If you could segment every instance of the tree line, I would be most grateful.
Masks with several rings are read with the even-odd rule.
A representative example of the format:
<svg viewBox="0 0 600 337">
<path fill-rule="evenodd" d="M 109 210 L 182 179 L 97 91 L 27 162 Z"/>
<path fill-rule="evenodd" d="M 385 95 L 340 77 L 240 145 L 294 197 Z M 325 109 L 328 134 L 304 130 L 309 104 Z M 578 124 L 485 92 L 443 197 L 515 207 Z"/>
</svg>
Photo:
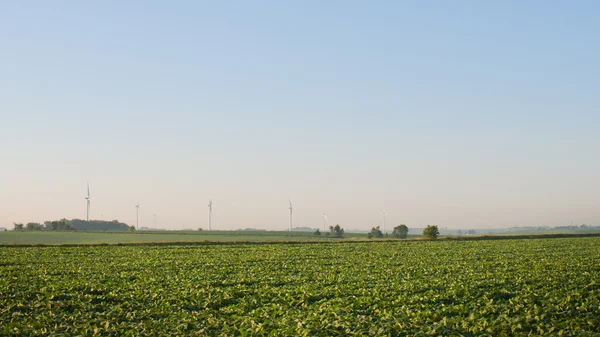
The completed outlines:
<svg viewBox="0 0 600 337">
<path fill-rule="evenodd" d="M 428 225 L 423 231 L 422 235 L 428 239 L 437 239 L 440 233 L 438 226 L 434 225 Z M 407 238 L 409 230 L 407 226 L 402 224 L 393 228 L 392 237 L 399 239 L 403 239 Z M 369 239 L 374 238 L 383 238 L 388 236 L 388 233 L 385 234 L 381 231 L 379 226 L 377 226 L 372 228 L 370 232 L 366 235 Z"/>
<path fill-rule="evenodd" d="M 329 228 L 329 232 L 325 232 L 325 236 L 328 236 L 338 238 L 343 238 L 345 232 L 343 228 L 338 224 L 335 226 L 330 226 Z M 319 236 L 323 235 L 322 234 L 321 232 L 318 228 L 314 233 L 314 235 Z"/>
<path fill-rule="evenodd" d="M 111 221 L 93 220 L 89 221 L 78 219 L 73 219 L 71 220 L 65 219 L 53 221 L 46 221 L 43 223 L 30 222 L 26 224 L 22 223 L 14 223 L 14 231 L 64 231 L 81 230 L 104 231 L 108 230 L 113 231 L 123 231 L 130 230 L 130 226 L 116 220 Z"/>
<path fill-rule="evenodd" d="M 407 238 L 409 230 L 405 224 L 401 224 L 393 228 L 392 234 L 392 238 L 403 239 Z M 437 239 L 440 233 L 438 226 L 434 225 L 428 225 L 423 231 L 423 235 L 428 239 Z M 342 238 L 344 234 L 344 229 L 338 224 L 335 226 L 329 226 L 329 232 L 324 235 L 338 238 Z M 381 231 L 379 226 L 375 226 L 377 227 L 372 227 L 371 231 L 367 235 L 368 239 L 375 238 L 384 238 L 389 234 L 385 234 Z M 319 236 L 323 235 L 318 228 L 314 233 L 314 235 Z"/>
</svg>

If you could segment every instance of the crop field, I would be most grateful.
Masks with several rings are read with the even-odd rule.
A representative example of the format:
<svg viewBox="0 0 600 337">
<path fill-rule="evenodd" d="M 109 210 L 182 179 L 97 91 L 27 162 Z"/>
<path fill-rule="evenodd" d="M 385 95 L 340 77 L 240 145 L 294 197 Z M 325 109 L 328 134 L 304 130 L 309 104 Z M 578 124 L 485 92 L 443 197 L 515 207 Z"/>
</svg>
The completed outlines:
<svg viewBox="0 0 600 337">
<path fill-rule="evenodd" d="M 0 245 L 50 245 L 73 244 L 102 244 L 135 243 L 196 242 L 216 241 L 223 242 L 258 242 L 289 241 L 340 241 L 338 239 L 324 235 L 316 236 L 311 232 L 294 231 L 290 233 L 286 231 L 139 231 L 134 233 L 126 232 L 76 231 L 9 231 L 0 233 Z M 366 239 L 366 233 L 345 233 L 345 239 Z M 420 235 L 411 235 L 412 238 Z"/>
<path fill-rule="evenodd" d="M 600 237 L 523 240 L 474 241 L 342 242 L 337 243 L 138 246 L 25 247 L 0 247 L 0 335 L 50 336 L 67 335 L 163 336 L 178 335 L 244 336 L 261 335 L 315 336 L 356 335 L 526 336 L 531 335 L 600 336 Z"/>
</svg>

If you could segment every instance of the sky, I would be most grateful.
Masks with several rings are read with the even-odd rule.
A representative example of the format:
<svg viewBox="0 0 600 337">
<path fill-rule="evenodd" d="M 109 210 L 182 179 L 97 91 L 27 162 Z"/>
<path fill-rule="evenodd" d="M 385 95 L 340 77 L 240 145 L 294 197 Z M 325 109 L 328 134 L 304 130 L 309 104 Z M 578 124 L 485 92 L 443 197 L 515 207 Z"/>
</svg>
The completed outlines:
<svg viewBox="0 0 600 337">
<path fill-rule="evenodd" d="M 350 229 L 366 229 L 382 223 L 382 211 L 387 211 L 387 228 L 403 223 L 414 228 L 432 224 L 461 230 L 518 226 L 600 225 L 600 2 L 594 1 L 158 1 L 0 1 L 0 226 L 12 228 L 12 223 L 86 217 L 86 183 L 91 184 L 91 218 L 135 223 L 135 205 L 140 203 L 140 226 L 154 226 L 154 213 L 160 229 L 207 228 L 208 200 L 213 199 L 213 229 L 259 228 L 287 229 L 289 196 L 294 206 L 294 226 L 321 227 L 325 211 L 330 223 Z"/>
</svg>

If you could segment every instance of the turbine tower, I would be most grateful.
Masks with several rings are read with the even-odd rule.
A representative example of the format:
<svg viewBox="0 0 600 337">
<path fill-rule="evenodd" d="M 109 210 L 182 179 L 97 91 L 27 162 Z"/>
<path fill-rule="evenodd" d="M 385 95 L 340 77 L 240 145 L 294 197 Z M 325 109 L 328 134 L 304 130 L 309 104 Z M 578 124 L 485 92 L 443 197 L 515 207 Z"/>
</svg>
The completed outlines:
<svg viewBox="0 0 600 337">
<path fill-rule="evenodd" d="M 208 207 L 209 211 L 208 224 L 208 228 L 209 232 L 211 230 L 212 220 L 212 200 L 209 200 Z"/>
<path fill-rule="evenodd" d="M 139 230 L 139 207 L 140 207 L 139 203 L 135 205 L 136 209 L 136 230 Z"/>
<path fill-rule="evenodd" d="M 90 206 L 91 202 L 90 192 L 89 185 L 89 181 L 87 184 L 87 196 L 85 198 L 87 202 L 87 208 L 86 217 L 86 221 L 89 221 Z"/>
<path fill-rule="evenodd" d="M 292 217 L 293 209 L 292 205 L 291 200 L 288 196 L 289 204 L 289 230 L 291 233 L 292 229 Z"/>
<path fill-rule="evenodd" d="M 328 219 L 326 213 L 322 213 L 323 217 L 323 232 L 327 231 L 326 230 L 326 223 Z"/>
<path fill-rule="evenodd" d="M 386 225 L 386 216 L 388 215 L 385 211 L 385 209 L 382 213 L 383 217 L 383 232 L 385 235 Z"/>
</svg>

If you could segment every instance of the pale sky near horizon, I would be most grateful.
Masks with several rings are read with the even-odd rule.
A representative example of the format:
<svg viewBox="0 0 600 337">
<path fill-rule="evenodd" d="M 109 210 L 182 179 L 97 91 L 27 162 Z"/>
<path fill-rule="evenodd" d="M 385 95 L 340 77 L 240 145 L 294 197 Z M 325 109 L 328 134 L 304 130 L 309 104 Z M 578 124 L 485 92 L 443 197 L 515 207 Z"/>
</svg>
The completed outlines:
<svg viewBox="0 0 600 337">
<path fill-rule="evenodd" d="M 451 228 L 486 228 L 580 224 L 600 225 L 600 1 L 313 1 L 0 1 L 0 226 L 12 228 L 12 223 L 85 217 L 85 185 L 89 180 L 92 199 L 91 217 L 135 223 L 135 203 L 140 203 L 140 226 L 151 226 L 156 212 L 159 228 L 207 228 L 207 199 L 214 199 L 214 229 L 246 228 L 287 229 L 289 196 L 294 204 L 294 226 L 321 227 L 323 211 L 335 223 L 350 229 L 367 229 L 382 222 L 382 209 L 388 212 L 388 227 L 402 223 L 418 228 L 432 223 Z"/>
</svg>

